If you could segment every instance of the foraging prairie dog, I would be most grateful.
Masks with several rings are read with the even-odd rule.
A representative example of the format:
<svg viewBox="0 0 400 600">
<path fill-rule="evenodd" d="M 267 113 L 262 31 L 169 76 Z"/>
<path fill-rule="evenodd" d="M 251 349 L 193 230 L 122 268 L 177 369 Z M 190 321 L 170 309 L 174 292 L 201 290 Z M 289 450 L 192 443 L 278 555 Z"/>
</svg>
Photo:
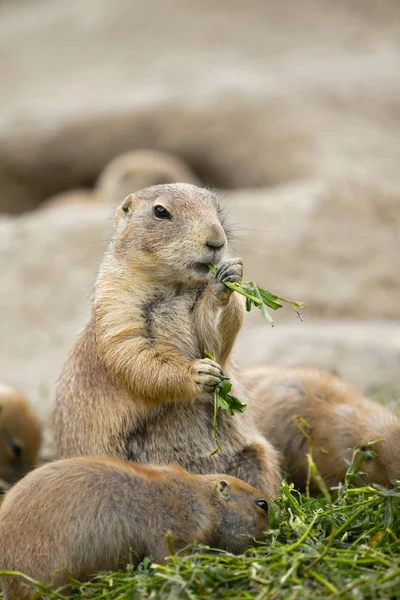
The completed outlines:
<svg viewBox="0 0 400 600">
<path fill-rule="evenodd" d="M 41 442 L 41 428 L 37 418 L 28 402 L 18 391 L 4 383 L 0 383 L 0 489 L 6 489 L 36 465 Z"/>
<path fill-rule="evenodd" d="M 39 468 L 27 476 L 8 492 L 0 509 L 0 570 L 19 571 L 36 580 L 57 587 L 68 583 L 66 572 L 79 581 L 84 581 L 101 571 L 114 571 L 126 564 L 136 565 L 145 556 L 151 556 L 158 562 L 162 561 L 170 554 L 166 536 L 170 531 L 170 541 L 175 552 L 195 542 L 237 553 L 243 552 L 254 540 L 261 540 L 268 527 L 268 505 L 261 492 L 234 478 L 224 475 L 193 475 L 177 466 L 141 466 L 116 459 L 81 457 L 57 461 Z M 33 587 L 20 577 L 3 577 L 4 599 L 26 600 L 33 596 Z"/>
<path fill-rule="evenodd" d="M 284 470 L 298 489 L 306 488 L 308 472 L 307 454 L 312 450 L 312 457 L 320 473 L 327 484 L 333 486 L 343 481 L 355 447 L 363 448 L 375 440 L 381 440 L 372 446 L 377 458 L 367 456 L 360 466 L 368 482 L 389 486 L 394 480 L 400 480 L 400 456 L 398 450 L 400 442 L 400 419 L 382 405 L 364 398 L 355 388 L 326 372 L 310 369 L 294 369 L 274 367 L 257 367 L 244 370 L 241 374 L 241 380 L 248 388 L 251 398 L 248 409 L 252 414 L 262 434 L 272 441 L 281 452 L 284 460 Z M 307 436 L 302 433 L 296 423 L 295 417 L 300 417 L 306 421 L 300 424 Z M 316 492 L 320 488 L 312 481 L 310 489 Z"/>
<path fill-rule="evenodd" d="M 82 189 L 71 190 L 59 193 L 41 204 L 38 210 L 47 210 L 75 204 L 91 204 L 95 203 L 109 205 L 115 209 L 128 194 L 155 185 L 178 182 L 189 183 L 199 186 L 200 182 L 184 161 L 172 155 L 158 151 L 150 150 L 138 150 L 122 154 L 111 160 L 101 173 L 96 183 L 94 190 Z"/>
<path fill-rule="evenodd" d="M 187 184 L 171 184 L 152 187 L 130 196 L 118 208 L 110 244 L 101 265 L 95 286 L 90 320 L 75 345 L 62 373 L 58 386 L 53 421 L 57 458 L 84 455 L 113 456 L 142 463 L 177 463 L 195 473 L 227 473 L 245 481 L 272 496 L 280 483 L 279 454 L 257 431 L 248 412 L 232 416 L 222 410 L 218 416 L 219 439 L 223 452 L 210 456 L 215 444 L 213 433 L 213 390 L 220 380 L 222 370 L 231 377 L 236 395 L 245 399 L 233 376 L 229 358 L 234 341 L 242 323 L 244 308 L 240 298 L 218 280 L 237 281 L 242 279 L 242 259 L 230 257 L 225 223 L 215 193 Z M 209 272 L 208 263 L 218 265 L 217 278 Z M 213 354 L 217 362 L 204 357 L 205 350 Z"/>
</svg>

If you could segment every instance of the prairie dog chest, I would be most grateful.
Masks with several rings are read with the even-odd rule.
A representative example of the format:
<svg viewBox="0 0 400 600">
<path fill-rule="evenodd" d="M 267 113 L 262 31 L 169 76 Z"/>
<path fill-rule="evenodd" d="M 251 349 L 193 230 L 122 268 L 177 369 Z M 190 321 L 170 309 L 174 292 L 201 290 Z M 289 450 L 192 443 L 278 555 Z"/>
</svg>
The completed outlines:
<svg viewBox="0 0 400 600">
<path fill-rule="evenodd" d="M 173 292 L 159 291 L 143 304 L 142 311 L 149 340 L 155 345 L 166 345 L 177 349 L 190 360 L 203 357 L 205 348 L 209 349 L 211 338 L 215 338 L 219 320 L 219 311 L 214 310 L 210 307 L 199 305 L 206 290 L 206 284 L 192 288 L 180 288 Z"/>
</svg>

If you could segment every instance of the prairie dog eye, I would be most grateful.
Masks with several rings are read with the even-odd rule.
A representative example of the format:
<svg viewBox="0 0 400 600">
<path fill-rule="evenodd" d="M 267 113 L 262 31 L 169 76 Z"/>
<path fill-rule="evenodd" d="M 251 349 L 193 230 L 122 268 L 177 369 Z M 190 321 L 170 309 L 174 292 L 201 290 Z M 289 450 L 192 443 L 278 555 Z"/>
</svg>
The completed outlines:
<svg viewBox="0 0 400 600">
<path fill-rule="evenodd" d="M 258 500 L 255 502 L 257 506 L 267 513 L 268 513 L 268 503 L 264 500 Z"/>
<path fill-rule="evenodd" d="M 15 458 L 20 458 L 22 454 L 22 449 L 20 445 L 16 442 L 14 440 L 10 440 L 9 442 L 9 446 Z"/>
<path fill-rule="evenodd" d="M 165 219 L 169 220 L 173 219 L 171 214 L 166 208 L 161 205 L 156 205 L 154 208 L 154 214 L 157 219 Z"/>
<path fill-rule="evenodd" d="M 361 445 L 359 449 L 363 454 L 365 453 L 364 457 L 363 457 L 365 462 L 372 462 L 375 456 L 374 452 L 370 450 L 369 449 L 367 445 Z"/>
</svg>

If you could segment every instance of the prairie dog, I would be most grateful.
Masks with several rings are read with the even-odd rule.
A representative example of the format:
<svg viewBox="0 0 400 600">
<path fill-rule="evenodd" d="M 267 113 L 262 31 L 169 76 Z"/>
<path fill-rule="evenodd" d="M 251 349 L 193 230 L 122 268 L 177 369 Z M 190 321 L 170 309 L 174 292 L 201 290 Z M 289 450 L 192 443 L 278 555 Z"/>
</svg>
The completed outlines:
<svg viewBox="0 0 400 600">
<path fill-rule="evenodd" d="M 245 399 L 234 378 L 229 359 L 232 347 L 243 320 L 243 303 L 220 280 L 237 281 L 242 278 L 242 259 L 230 257 L 225 225 L 215 193 L 187 184 L 153 186 L 127 197 L 118 209 L 110 244 L 102 262 L 94 291 L 91 317 L 73 349 L 59 381 L 53 419 L 57 458 L 81 455 L 113 456 L 142 463 L 176 463 L 195 473 L 228 473 L 262 490 L 270 497 L 279 485 L 279 454 L 257 431 L 248 412 L 233 417 L 221 410 L 218 420 L 219 441 L 224 452 L 209 456 L 215 444 L 213 437 L 213 390 L 220 380 L 221 369 L 231 377 L 236 395 Z M 217 277 L 209 272 L 208 262 L 218 266 Z M 204 357 L 205 350 L 213 354 L 217 362 Z"/>
<path fill-rule="evenodd" d="M 248 388 L 251 398 L 248 408 L 262 433 L 282 452 L 284 463 L 284 470 L 299 489 L 305 489 L 308 474 L 307 455 L 311 446 L 313 460 L 326 483 L 332 486 L 344 481 L 345 475 L 355 447 L 363 448 L 373 441 L 382 440 L 372 446 L 377 458 L 366 457 L 360 468 L 368 482 L 388 486 L 394 481 L 400 479 L 400 457 L 398 449 L 400 442 L 400 420 L 384 406 L 361 396 L 355 388 L 326 372 L 310 369 L 292 369 L 275 367 L 256 367 L 244 370 L 241 374 L 241 380 Z M 293 418 L 297 416 L 304 418 L 309 427 L 302 425 L 312 442 L 300 431 Z M 309 488 L 316 492 L 318 488 L 315 482 Z"/>
<path fill-rule="evenodd" d="M 134 192 L 156 185 L 176 183 L 187 183 L 199 185 L 199 180 L 184 161 L 170 154 L 152 150 L 139 150 L 125 153 L 116 157 L 108 164 L 100 175 L 96 187 L 105 203 L 109 204 L 116 209 L 123 198 Z"/>
<path fill-rule="evenodd" d="M 4 383 L 0 383 L 0 489 L 6 489 L 36 465 L 41 442 L 41 428 L 37 418 L 28 402 L 18 391 Z"/>
<path fill-rule="evenodd" d="M 170 154 L 152 150 L 136 150 L 119 155 L 108 163 L 99 176 L 94 190 L 82 189 L 71 190 L 59 193 L 40 205 L 39 210 L 47 210 L 75 204 L 88 204 L 93 203 L 108 205 L 114 210 L 128 194 L 155 185 L 178 182 L 200 184 L 198 179 L 184 161 Z"/>
<path fill-rule="evenodd" d="M 79 581 L 85 581 L 100 571 L 108 570 L 115 571 L 125 563 L 136 565 L 147 554 L 159 563 L 169 555 L 166 533 L 170 532 L 170 539 L 175 552 L 192 543 L 202 543 L 232 552 L 241 553 L 255 540 L 261 540 L 268 526 L 268 505 L 261 492 L 234 478 L 224 475 L 193 475 L 176 466 L 141 466 L 116 459 L 80 457 L 50 463 L 29 474 L 7 493 L 0 509 L 0 570 L 17 570 L 40 582 L 57 587 L 68 583 L 66 572 Z M 17 577 L 3 577 L 4 598 L 24 600 L 33 597 L 33 589 L 24 579 Z"/>
</svg>

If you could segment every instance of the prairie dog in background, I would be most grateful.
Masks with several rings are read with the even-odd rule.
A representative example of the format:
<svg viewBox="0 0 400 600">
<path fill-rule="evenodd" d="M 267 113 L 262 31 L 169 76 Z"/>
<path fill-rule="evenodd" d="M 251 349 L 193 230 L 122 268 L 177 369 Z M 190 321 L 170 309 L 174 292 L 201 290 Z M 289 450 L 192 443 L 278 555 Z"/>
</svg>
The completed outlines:
<svg viewBox="0 0 400 600">
<path fill-rule="evenodd" d="M 241 372 L 241 381 L 247 387 L 250 398 L 248 408 L 261 433 L 267 437 L 282 453 L 284 471 L 299 490 L 305 488 L 308 474 L 307 454 L 312 448 L 312 457 L 321 475 L 330 487 L 343 482 L 354 447 L 364 448 L 371 441 L 381 440 L 372 446 L 377 458 L 366 457 L 360 468 L 369 482 L 388 486 L 394 481 L 400 479 L 400 419 L 383 405 L 365 398 L 351 385 L 326 372 L 312 369 L 261 367 L 247 368 Z M 308 425 L 302 425 L 311 443 L 295 423 L 294 417 L 302 417 Z M 318 486 L 311 481 L 311 490 L 318 491 Z"/>
<path fill-rule="evenodd" d="M 31 406 L 22 394 L 12 387 L 0 382 L 0 490 L 6 489 L 36 465 L 41 443 L 41 428 L 38 420 Z"/>
<path fill-rule="evenodd" d="M 134 150 L 117 156 L 106 165 L 100 174 L 93 190 L 83 188 L 62 192 L 48 199 L 39 206 L 39 210 L 51 210 L 66 206 L 88 204 L 109 205 L 111 210 L 115 210 L 124 198 L 132 193 L 151 186 L 156 185 L 179 182 L 200 185 L 200 181 L 183 160 L 167 153 L 153 150 Z"/>
</svg>

